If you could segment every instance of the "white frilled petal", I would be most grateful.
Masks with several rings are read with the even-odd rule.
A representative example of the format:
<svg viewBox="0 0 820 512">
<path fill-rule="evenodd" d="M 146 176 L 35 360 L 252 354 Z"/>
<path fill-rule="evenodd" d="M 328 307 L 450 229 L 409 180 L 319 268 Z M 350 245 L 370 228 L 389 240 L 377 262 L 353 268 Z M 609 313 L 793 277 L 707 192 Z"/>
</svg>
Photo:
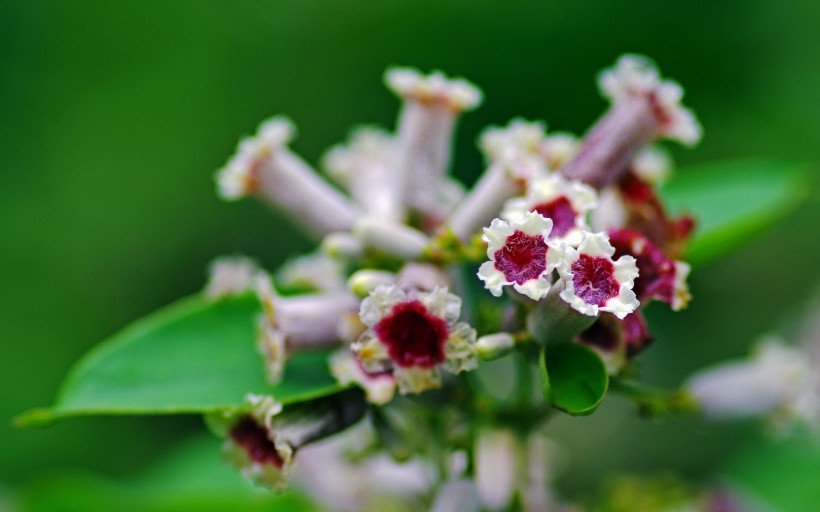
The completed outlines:
<svg viewBox="0 0 820 512">
<path fill-rule="evenodd" d="M 684 262 L 676 261 L 674 262 L 675 268 L 673 300 L 672 298 L 671 306 L 674 311 L 679 311 L 687 306 L 692 297 L 690 293 L 687 281 L 688 276 L 691 270 L 691 266 Z"/>
<path fill-rule="evenodd" d="M 379 405 L 383 405 L 389 402 L 395 394 L 396 384 L 392 375 L 388 373 L 371 374 L 366 371 L 349 349 L 343 349 L 336 352 L 331 356 L 330 363 L 331 373 L 341 385 L 356 384 L 365 391 L 367 401 Z"/>
<path fill-rule="evenodd" d="M 226 257 L 218 258 L 209 265 L 209 279 L 204 292 L 208 298 L 214 300 L 228 296 L 238 295 L 253 289 L 256 276 L 260 273 L 260 269 L 256 263 L 249 258 L 239 256 L 237 257 Z"/>
<path fill-rule="evenodd" d="M 485 287 L 495 296 L 501 296 L 503 286 L 511 285 L 516 291 L 525 295 L 533 300 L 538 300 L 544 297 L 549 291 L 551 285 L 549 276 L 555 265 L 551 264 L 549 259 L 545 258 L 543 271 L 536 276 L 520 283 L 512 280 L 497 266 L 497 260 L 498 254 L 504 251 L 509 239 L 519 231 L 531 237 L 542 235 L 545 251 L 549 255 L 549 246 L 548 237 L 552 227 L 552 221 L 536 213 L 531 212 L 517 220 L 509 222 L 499 219 L 494 219 L 489 228 L 485 228 L 482 238 L 488 245 L 487 254 L 490 261 L 484 262 L 479 268 L 477 275 L 484 283 Z"/>
<path fill-rule="evenodd" d="M 375 326 L 381 319 L 390 313 L 395 305 L 408 300 L 407 294 L 398 286 L 393 285 L 391 286 L 379 286 L 370 292 L 370 295 L 362 301 L 359 314 L 362 321 L 365 325 L 371 328 Z"/>
<path fill-rule="evenodd" d="M 556 284 L 560 289 L 559 296 L 573 308 L 584 315 L 597 316 L 600 311 L 612 313 L 620 319 L 635 311 L 639 305 L 636 295 L 632 290 L 638 271 L 635 259 L 630 256 L 622 256 L 616 261 L 611 260 L 615 250 L 604 233 L 585 233 L 584 238 L 577 250 L 566 245 L 564 252 L 554 251 L 553 259 L 562 281 Z M 574 283 L 575 273 L 573 269 L 573 264 L 580 259 L 583 254 L 592 258 L 601 258 L 610 262 L 613 268 L 611 274 L 603 276 L 604 279 L 613 279 L 617 283 L 618 293 L 606 299 L 603 306 L 593 303 L 589 303 L 579 296 Z"/>
<path fill-rule="evenodd" d="M 681 105 L 683 91 L 680 85 L 670 80 L 662 80 L 655 66 L 646 58 L 635 55 L 623 55 L 614 68 L 602 72 L 599 78 L 599 85 L 602 93 L 614 102 L 624 101 L 637 96 L 651 97 L 655 107 L 660 109 L 662 113 L 661 131 L 663 135 L 687 145 L 693 145 L 701 139 L 702 130 L 693 113 Z"/>
<path fill-rule="evenodd" d="M 436 368 L 429 369 L 412 367 L 408 368 L 395 367 L 393 374 L 400 394 L 416 394 L 441 387 L 441 378 L 440 371 Z"/>
<path fill-rule="evenodd" d="M 530 211 L 535 211 L 539 206 L 564 199 L 568 202 L 574 216 L 571 228 L 561 227 L 567 231 L 562 235 L 558 236 L 554 218 L 551 234 L 553 239 L 559 239 L 573 245 L 577 245 L 582 240 L 582 231 L 589 229 L 586 219 L 588 213 L 597 206 L 597 195 L 594 189 L 580 182 L 568 180 L 557 174 L 532 180 L 529 184 L 526 196 L 510 199 L 504 206 L 500 217 L 506 220 L 522 220 Z M 543 215 L 545 211 L 538 211 Z"/>
<path fill-rule="evenodd" d="M 657 146 L 649 146 L 637 152 L 631 163 L 631 171 L 643 181 L 650 184 L 659 185 L 665 183 L 668 179 L 672 170 L 672 160 L 668 152 L 662 148 Z"/>
<path fill-rule="evenodd" d="M 266 375 L 269 381 L 274 384 L 280 382 L 287 359 L 286 335 L 280 327 L 268 320 L 265 316 L 261 316 L 258 320 L 257 335 L 256 342 L 258 350 L 265 360 Z"/>
<path fill-rule="evenodd" d="M 437 70 L 426 76 L 414 68 L 389 68 L 385 75 L 385 81 L 388 87 L 397 95 L 424 103 L 430 103 L 439 104 L 455 111 L 471 110 L 479 105 L 482 99 L 482 93 L 480 89 L 470 82 L 463 79 L 450 79 Z"/>
<path fill-rule="evenodd" d="M 443 319 L 450 325 L 454 324 L 461 315 L 462 299 L 456 295 L 450 293 L 446 287 L 436 287 L 432 292 L 419 294 L 422 302 L 430 313 Z"/>
<path fill-rule="evenodd" d="M 553 132 L 542 141 L 540 151 L 546 161 L 548 168 L 552 171 L 558 171 L 567 162 L 576 156 L 580 147 L 580 140 L 573 134 L 557 132 Z"/>
<path fill-rule="evenodd" d="M 534 121 L 530 122 L 520 118 L 515 118 L 505 127 L 491 127 L 484 130 L 480 137 L 480 148 L 487 158 L 491 160 L 504 160 L 511 151 L 521 154 L 537 155 L 546 138 L 546 124 L 542 121 Z"/>
<path fill-rule="evenodd" d="M 474 370 L 478 367 L 477 351 L 475 345 L 477 333 L 474 329 L 464 322 L 461 322 L 454 325 L 451 330 L 445 350 L 446 356 L 446 364 L 447 368 L 451 373 L 458 374 L 464 371 Z"/>
</svg>

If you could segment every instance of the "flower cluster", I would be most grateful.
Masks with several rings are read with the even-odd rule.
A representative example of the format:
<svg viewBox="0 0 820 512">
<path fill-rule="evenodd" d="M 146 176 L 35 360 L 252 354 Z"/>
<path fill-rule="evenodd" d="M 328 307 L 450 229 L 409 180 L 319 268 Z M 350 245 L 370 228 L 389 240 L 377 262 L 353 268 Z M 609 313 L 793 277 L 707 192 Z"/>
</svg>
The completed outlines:
<svg viewBox="0 0 820 512">
<path fill-rule="evenodd" d="M 413 69 L 395 68 L 385 74 L 386 85 L 403 102 L 394 131 L 368 126 L 353 131 L 348 141 L 330 149 L 321 161 L 331 184 L 288 147 L 296 129 L 286 117 L 275 117 L 261 124 L 255 136 L 245 138 L 217 177 L 218 193 L 227 201 L 246 196 L 261 197 L 319 241 L 319 251 L 289 261 L 273 277 L 243 260 L 226 260 L 215 266 L 209 297 L 254 290 L 263 306 L 258 323 L 258 345 L 271 382 L 281 382 L 290 358 L 303 351 L 328 351 L 329 373 L 344 387 L 358 387 L 376 417 L 408 401 L 396 397 L 445 388 L 441 396 L 461 397 L 463 409 L 472 407 L 470 383 L 456 376 L 479 367 L 479 361 L 500 357 L 521 348 L 567 342 L 588 344 L 605 357 L 611 373 L 617 373 L 652 339 L 639 308 L 651 299 L 667 302 L 677 311 L 690 299 L 685 280 L 690 267 L 679 261 L 693 220 L 669 218 L 653 186 L 668 173 L 668 159 L 652 145 L 664 137 L 692 145 L 701 133 L 694 116 L 680 104 L 681 87 L 660 77 L 654 67 L 642 57 L 626 56 L 600 77 L 600 88 L 613 105 L 583 139 L 566 133 L 547 133 L 545 122 L 514 119 L 505 127 L 490 127 L 479 137 L 487 168 L 469 190 L 449 175 L 453 136 L 460 115 L 478 106 L 483 94 L 474 84 L 435 72 L 425 75 Z M 324 421 L 328 425 L 282 445 L 281 428 L 292 433 L 288 406 L 265 419 L 253 412 L 235 417 L 227 433 L 234 455 L 261 480 L 279 484 L 270 475 L 288 465 L 294 449 L 345 427 L 353 421 Z M 544 502 L 531 487 L 507 485 L 494 490 L 489 465 L 483 464 L 478 480 L 485 505 L 501 508 L 518 491 L 534 503 Z M 502 427 L 476 441 L 482 454 L 512 441 Z M 341 418 L 360 418 L 358 401 L 349 399 L 332 404 L 357 414 L 338 412 Z M 474 297 L 474 271 L 463 272 L 473 268 L 491 296 L 507 298 Z M 440 475 L 459 482 L 460 475 Z M 523 475 L 538 482 L 544 476 Z"/>
</svg>

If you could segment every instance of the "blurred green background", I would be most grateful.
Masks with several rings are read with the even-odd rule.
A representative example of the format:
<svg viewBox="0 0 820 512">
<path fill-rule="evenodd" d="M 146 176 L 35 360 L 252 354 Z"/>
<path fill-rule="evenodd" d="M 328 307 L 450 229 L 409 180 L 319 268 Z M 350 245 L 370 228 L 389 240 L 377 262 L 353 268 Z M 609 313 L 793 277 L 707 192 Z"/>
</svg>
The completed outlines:
<svg viewBox="0 0 820 512">
<path fill-rule="evenodd" d="M 696 111 L 705 128 L 705 139 L 695 151 L 673 149 L 680 165 L 757 155 L 813 165 L 820 161 L 820 4 L 815 0 L 504 2 L 228 1 L 33 2 L 4 0 L 0 2 L 0 294 L 0 496 L 60 468 L 70 467 L 119 478 L 141 471 L 201 426 L 198 418 L 111 418 L 70 420 L 42 430 L 15 430 L 9 420 L 24 409 L 49 404 L 68 369 L 85 351 L 132 320 L 202 286 L 208 261 L 227 252 L 251 254 L 272 269 L 287 256 L 309 248 L 311 243 L 260 204 L 250 201 L 227 205 L 215 198 L 212 174 L 232 152 L 237 139 L 271 114 L 287 113 L 302 131 L 293 147 L 312 163 L 359 122 L 393 126 L 398 104 L 382 85 L 382 70 L 394 63 L 465 76 L 482 87 L 487 98 L 481 109 L 464 117 L 458 133 L 454 172 L 469 184 L 482 168 L 474 143 L 480 128 L 519 116 L 546 120 L 550 128 L 582 133 L 606 107 L 594 86 L 594 75 L 624 52 L 646 53 L 687 88 L 686 103 Z M 684 314 L 650 311 L 659 340 L 642 358 L 646 379 L 669 386 L 709 361 L 742 354 L 759 333 L 789 327 L 820 280 L 818 249 L 820 207 L 816 190 L 796 214 L 735 255 L 694 273 L 690 283 L 696 300 Z M 571 459 L 560 485 L 569 495 L 587 492 L 619 468 L 637 472 L 666 468 L 697 480 L 707 478 L 756 438 L 748 426 L 715 426 L 696 421 L 672 419 L 661 424 L 634 419 L 625 404 L 613 398 L 592 418 L 561 420 L 552 428 Z"/>
</svg>

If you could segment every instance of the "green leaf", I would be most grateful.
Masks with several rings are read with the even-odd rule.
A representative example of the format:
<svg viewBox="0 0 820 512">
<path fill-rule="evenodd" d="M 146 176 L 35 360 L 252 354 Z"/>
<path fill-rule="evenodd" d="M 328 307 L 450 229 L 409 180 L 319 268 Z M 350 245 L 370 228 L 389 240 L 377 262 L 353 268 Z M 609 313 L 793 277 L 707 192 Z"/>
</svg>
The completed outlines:
<svg viewBox="0 0 820 512">
<path fill-rule="evenodd" d="M 571 415 L 587 415 L 592 413 L 601 402 L 608 389 L 608 375 L 604 364 L 599 355 L 589 348 L 578 343 L 563 343 L 555 345 L 550 345 L 541 350 L 540 367 L 542 390 L 545 399 L 554 407 Z"/>
<path fill-rule="evenodd" d="M 702 265 L 737 248 L 793 211 L 805 198 L 811 187 L 807 186 L 802 166 L 761 160 L 716 163 L 680 171 L 660 192 L 674 213 L 690 213 L 696 218 L 696 227 L 686 259 L 695 265 Z"/>
<path fill-rule="evenodd" d="M 284 380 L 277 385 L 270 385 L 265 378 L 264 365 L 255 345 L 256 318 L 260 310 L 257 298 L 247 295 L 212 302 L 199 295 L 183 299 L 140 320 L 94 349 L 76 364 L 63 384 L 55 405 L 49 409 L 35 409 L 18 418 L 18 424 L 29 425 L 46 422 L 56 418 L 81 415 L 208 413 L 240 406 L 248 393 L 269 394 L 286 404 L 326 395 L 342 389 L 329 374 L 326 352 L 307 352 L 294 356 L 288 363 Z"/>
</svg>

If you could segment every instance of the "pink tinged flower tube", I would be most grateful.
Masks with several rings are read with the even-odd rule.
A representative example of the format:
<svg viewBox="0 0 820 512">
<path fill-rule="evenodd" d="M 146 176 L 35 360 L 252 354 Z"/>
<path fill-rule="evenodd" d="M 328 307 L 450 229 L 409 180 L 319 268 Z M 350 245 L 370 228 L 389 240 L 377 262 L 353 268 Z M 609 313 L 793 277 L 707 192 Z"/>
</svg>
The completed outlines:
<svg viewBox="0 0 820 512">
<path fill-rule="evenodd" d="M 673 310 L 677 311 L 685 307 L 691 298 L 686 281 L 691 267 L 686 263 L 667 259 L 663 252 L 641 233 L 637 231 L 628 229 L 613 230 L 609 234 L 611 243 L 615 248 L 615 257 L 626 255 L 634 257 L 639 271 L 633 290 L 639 300 L 643 302 L 653 298 L 669 303 Z"/>
<path fill-rule="evenodd" d="M 332 148 L 323 157 L 323 166 L 329 175 L 346 189 L 365 213 L 400 222 L 404 216 L 404 207 L 401 195 L 402 189 L 401 174 L 396 171 L 396 143 L 389 134 L 375 127 L 362 127 L 352 133 L 347 145 L 339 145 Z"/>
<path fill-rule="evenodd" d="M 377 405 L 383 405 L 391 401 L 395 393 L 396 383 L 392 371 L 368 372 L 363 365 L 349 349 L 345 348 L 334 353 L 330 360 L 331 373 L 341 385 L 354 384 L 365 391 L 367 401 Z"/>
<path fill-rule="evenodd" d="M 306 163 L 286 146 L 294 135 L 294 128 L 291 122 L 283 117 L 275 117 L 261 124 L 256 136 L 240 140 L 237 152 L 219 172 L 216 177 L 220 196 L 227 200 L 235 200 L 248 195 L 255 195 L 266 199 L 296 222 L 319 238 L 331 232 L 348 230 L 360 214 L 359 208 L 343 194 L 326 182 Z"/>
<path fill-rule="evenodd" d="M 425 76 L 412 68 L 390 68 L 385 75 L 385 81 L 388 87 L 404 101 L 398 122 L 396 139 L 398 144 L 396 169 L 400 178 L 397 182 L 406 204 L 409 208 L 425 213 L 442 216 L 442 201 L 446 202 L 446 191 L 451 188 L 446 175 L 450 163 L 452 138 L 458 114 L 476 108 L 482 100 L 482 93 L 476 86 L 464 80 L 448 78 L 438 71 Z"/>
<path fill-rule="evenodd" d="M 500 128 L 496 127 L 485 130 L 481 137 L 480 144 L 482 151 L 489 162 L 489 166 L 465 197 L 460 201 L 449 215 L 445 223 L 459 239 L 466 241 L 497 216 L 505 201 L 523 192 L 530 181 L 548 174 L 549 168 L 541 152 L 542 146 L 546 139 L 545 126 L 542 122 L 528 122 L 521 119 L 515 119 L 506 127 Z"/>
<path fill-rule="evenodd" d="M 295 455 L 302 447 L 342 431 L 362 419 L 367 409 L 362 393 L 357 390 L 349 390 L 335 395 L 283 407 L 270 397 L 250 395 L 252 409 L 245 413 L 238 413 L 221 418 L 209 417 L 209 424 L 227 438 L 222 451 L 225 458 L 240 470 L 243 475 L 258 484 L 276 489 L 282 489 L 287 485 Z"/>
<path fill-rule="evenodd" d="M 622 256 L 616 261 L 612 259 L 615 250 L 604 233 L 586 233 L 578 248 L 566 247 L 566 251 L 550 251 L 547 256 L 547 260 L 556 266 L 561 279 L 560 284 L 563 288 L 558 295 L 575 310 L 587 316 L 597 316 L 600 311 L 612 313 L 620 319 L 636 310 L 639 303 L 632 289 L 638 272 L 635 260 L 632 256 Z"/>
<path fill-rule="evenodd" d="M 273 382 L 279 382 L 289 354 L 308 349 L 334 347 L 340 345 L 340 330 L 344 325 L 346 317 L 356 311 L 359 303 L 355 297 L 346 291 L 326 292 L 284 297 L 277 294 L 269 278 L 265 276 L 257 280 L 256 290 L 263 307 L 263 313 L 260 317 L 257 344 L 266 361 L 268 377 Z"/>
<path fill-rule="evenodd" d="M 548 258 L 549 253 L 561 250 L 547 240 L 553 226 L 552 221 L 535 212 L 529 212 L 520 219 L 508 222 L 498 219 L 494 220 L 489 228 L 485 228 L 482 239 L 488 244 L 487 255 L 489 260 L 480 266 L 478 276 L 484 283 L 485 287 L 496 297 L 500 296 L 504 286 L 512 286 L 514 290 L 534 300 L 538 300 L 546 296 L 550 289 L 550 274 L 560 260 Z"/>
<path fill-rule="evenodd" d="M 506 202 L 501 214 L 502 218 L 506 220 L 520 220 L 529 212 L 535 212 L 552 221 L 553 225 L 550 237 L 554 240 L 558 240 L 576 246 L 580 243 L 584 231 L 590 230 L 586 220 L 588 213 L 597 206 L 597 195 L 594 189 L 582 183 L 569 181 L 557 174 L 535 180 L 530 183 L 526 196 L 512 199 Z"/>
<path fill-rule="evenodd" d="M 436 288 L 431 292 L 423 292 L 416 290 L 404 290 L 396 285 L 378 286 L 361 303 L 360 318 L 369 329 L 351 346 L 365 370 L 370 373 L 392 371 L 401 394 L 417 393 L 440 386 L 441 378 L 440 371 L 442 367 L 455 374 L 478 367 L 474 344 L 476 336 L 475 330 L 465 323 L 458 321 L 461 310 L 461 299 L 444 288 Z"/>
<path fill-rule="evenodd" d="M 579 152 L 561 171 L 569 178 L 583 181 L 597 188 L 616 181 L 626 172 L 629 162 L 638 150 L 660 138 L 673 139 L 687 145 L 694 145 L 701 138 L 701 128 L 691 111 L 681 105 L 683 90 L 677 83 L 661 79 L 656 68 L 645 58 L 634 55 L 625 55 L 619 59 L 615 67 L 602 73 L 599 79 L 601 92 L 612 101 L 612 107 L 585 137 Z"/>
</svg>

